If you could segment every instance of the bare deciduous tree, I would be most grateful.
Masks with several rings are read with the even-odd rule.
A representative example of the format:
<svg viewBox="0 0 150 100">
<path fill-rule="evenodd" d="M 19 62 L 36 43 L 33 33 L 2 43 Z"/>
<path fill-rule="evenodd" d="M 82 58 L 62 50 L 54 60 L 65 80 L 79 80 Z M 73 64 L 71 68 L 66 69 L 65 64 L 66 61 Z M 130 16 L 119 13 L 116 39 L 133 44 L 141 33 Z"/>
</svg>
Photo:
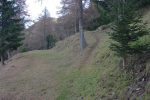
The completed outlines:
<svg viewBox="0 0 150 100">
<path fill-rule="evenodd" d="M 79 12 L 79 26 L 80 38 L 80 42 L 81 54 L 83 50 L 86 46 L 86 41 L 84 36 L 83 23 L 83 5 L 82 0 L 78 0 Z"/>
</svg>

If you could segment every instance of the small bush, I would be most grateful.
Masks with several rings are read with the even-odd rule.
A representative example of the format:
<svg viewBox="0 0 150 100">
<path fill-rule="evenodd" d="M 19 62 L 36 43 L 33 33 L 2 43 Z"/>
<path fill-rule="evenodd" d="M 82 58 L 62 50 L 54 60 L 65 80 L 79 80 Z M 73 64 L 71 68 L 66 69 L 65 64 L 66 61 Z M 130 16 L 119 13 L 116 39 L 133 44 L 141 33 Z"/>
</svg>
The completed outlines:
<svg viewBox="0 0 150 100">
<path fill-rule="evenodd" d="M 55 45 L 55 44 L 57 41 L 56 37 L 52 35 L 48 35 L 47 38 L 47 49 L 53 48 Z"/>
<path fill-rule="evenodd" d="M 29 50 L 25 47 L 20 47 L 19 51 L 22 53 L 27 52 Z"/>
</svg>

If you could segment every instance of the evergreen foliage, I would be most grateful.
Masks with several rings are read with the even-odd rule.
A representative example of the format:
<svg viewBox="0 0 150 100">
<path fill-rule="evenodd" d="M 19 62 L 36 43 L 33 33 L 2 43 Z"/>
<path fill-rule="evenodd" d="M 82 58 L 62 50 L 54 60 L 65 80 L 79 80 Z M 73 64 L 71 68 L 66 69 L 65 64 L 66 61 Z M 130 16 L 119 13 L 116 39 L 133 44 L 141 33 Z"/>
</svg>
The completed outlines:
<svg viewBox="0 0 150 100">
<path fill-rule="evenodd" d="M 16 0 L 1 0 L 0 5 L 0 50 L 1 60 L 4 65 L 4 56 L 8 50 L 9 51 L 15 50 L 20 46 L 21 46 L 22 43 L 21 42 L 23 39 L 23 34 L 21 32 L 24 28 L 23 18 L 22 18 L 21 14 L 21 10 Z"/>
<path fill-rule="evenodd" d="M 116 18 L 114 27 L 112 28 L 114 32 L 110 33 L 111 39 L 115 41 L 115 42 L 111 44 L 111 49 L 117 53 L 117 55 L 121 56 L 125 61 L 128 56 L 129 55 L 144 54 L 142 53 L 148 52 L 150 51 L 149 47 L 150 45 L 148 44 L 141 44 L 138 42 L 140 38 L 149 34 L 149 32 L 146 28 L 145 24 L 143 23 L 141 18 L 142 18 L 138 11 L 136 11 L 136 7 L 138 6 L 133 6 L 133 4 L 136 4 L 133 1 L 127 0 L 125 2 L 122 0 L 118 0 L 116 5 L 113 6 L 118 7 L 115 12 L 119 13 L 117 15 L 116 13 Z"/>
<path fill-rule="evenodd" d="M 112 17 L 110 8 L 109 5 L 110 7 L 109 2 L 111 1 L 108 2 L 107 0 L 103 1 L 104 0 L 101 1 L 97 0 L 93 0 L 93 1 L 96 5 L 96 7 L 98 10 L 100 14 L 100 17 L 93 20 L 93 21 L 97 23 L 96 25 L 95 23 L 95 28 L 96 28 L 102 25 L 109 24 L 112 20 L 113 22 L 113 17 Z"/>
<path fill-rule="evenodd" d="M 116 12 L 114 12 L 114 8 L 115 10 L 117 6 L 115 7 L 114 5 L 118 2 L 120 1 L 117 0 L 92 0 L 96 5 L 97 8 L 100 14 L 100 17 L 93 20 L 95 22 L 96 22 L 95 26 L 92 26 L 96 28 L 102 25 L 107 24 L 115 20 L 116 14 Z M 144 7 L 150 5 L 150 0 L 131 0 L 129 1 L 134 2 L 136 3 L 131 6 L 135 6 L 134 5 L 138 6 L 138 8 Z"/>
<path fill-rule="evenodd" d="M 138 2 L 139 6 L 140 7 L 144 7 L 150 5 L 150 0 L 135 0 Z"/>
<path fill-rule="evenodd" d="M 48 35 L 47 38 L 47 49 L 53 48 L 55 45 L 55 44 L 57 41 L 56 37 L 55 37 L 52 35 Z"/>
</svg>

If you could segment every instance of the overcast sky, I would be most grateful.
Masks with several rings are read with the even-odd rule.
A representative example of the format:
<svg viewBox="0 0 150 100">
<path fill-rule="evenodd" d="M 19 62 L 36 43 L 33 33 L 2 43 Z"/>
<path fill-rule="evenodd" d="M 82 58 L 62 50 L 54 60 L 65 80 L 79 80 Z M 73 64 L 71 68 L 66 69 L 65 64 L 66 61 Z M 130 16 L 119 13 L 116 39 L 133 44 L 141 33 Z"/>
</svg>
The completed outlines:
<svg viewBox="0 0 150 100">
<path fill-rule="evenodd" d="M 26 0 L 26 3 L 28 7 L 27 6 L 28 12 L 29 14 L 31 19 L 34 20 L 36 20 L 46 6 L 49 11 L 51 16 L 52 17 L 58 17 L 56 13 L 57 13 L 58 9 L 60 6 L 60 1 L 62 0 L 42 0 L 43 2 L 42 3 L 36 2 L 39 0 Z"/>
</svg>

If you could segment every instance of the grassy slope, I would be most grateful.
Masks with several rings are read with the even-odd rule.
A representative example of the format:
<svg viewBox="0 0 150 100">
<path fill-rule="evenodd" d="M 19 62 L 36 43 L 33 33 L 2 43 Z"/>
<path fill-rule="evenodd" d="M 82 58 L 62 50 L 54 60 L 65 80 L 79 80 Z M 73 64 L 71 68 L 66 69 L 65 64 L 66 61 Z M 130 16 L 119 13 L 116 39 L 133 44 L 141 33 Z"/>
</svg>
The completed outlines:
<svg viewBox="0 0 150 100">
<path fill-rule="evenodd" d="M 120 59 L 118 57 L 114 56 L 113 52 L 109 50 L 109 45 L 110 41 L 106 33 L 110 30 L 106 28 L 106 30 L 101 31 L 101 28 L 93 32 L 86 32 L 86 39 L 88 43 L 88 46 L 81 57 L 79 51 L 79 39 L 77 34 L 57 43 L 56 47 L 51 50 L 39 51 L 34 51 L 17 55 L 3 68 L 1 68 L 0 73 L 0 100 L 3 96 L 9 100 L 11 99 L 17 100 L 18 98 L 22 100 L 42 100 L 84 100 L 111 100 L 115 98 L 123 99 L 123 94 L 127 86 L 132 82 L 132 78 L 121 72 L 119 68 L 119 63 Z M 150 11 L 147 11 L 144 17 L 144 20 L 150 23 Z M 94 49 L 92 46 L 96 42 L 93 34 L 98 34 L 96 35 L 100 40 L 98 44 Z M 145 94 L 145 100 L 150 100 L 149 93 Z M 148 83 L 147 87 L 148 89 L 150 85 Z M 90 58 L 87 57 L 90 56 Z"/>
<path fill-rule="evenodd" d="M 144 22 L 146 22 L 148 26 L 149 29 L 150 27 L 150 5 L 149 7 L 145 9 L 144 17 L 143 18 Z M 144 98 L 142 99 L 147 100 L 149 100 L 150 98 L 150 83 L 149 81 L 146 87 L 146 93 L 144 94 Z M 150 59 L 149 62 L 147 64 L 147 71 L 149 71 L 150 73 Z M 148 43 L 150 43 L 150 39 L 149 41 L 150 36 L 145 38 L 147 39 L 148 37 Z"/>
</svg>

